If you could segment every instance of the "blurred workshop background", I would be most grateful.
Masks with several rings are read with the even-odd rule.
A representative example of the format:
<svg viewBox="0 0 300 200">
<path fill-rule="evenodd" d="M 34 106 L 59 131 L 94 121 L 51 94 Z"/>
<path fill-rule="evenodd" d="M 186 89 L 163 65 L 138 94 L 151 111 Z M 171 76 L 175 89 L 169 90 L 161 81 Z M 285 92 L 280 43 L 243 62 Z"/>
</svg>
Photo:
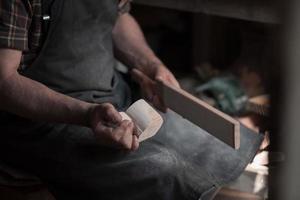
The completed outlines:
<svg viewBox="0 0 300 200">
<path fill-rule="evenodd" d="M 234 117 L 251 129 L 265 133 L 265 140 L 255 158 L 239 179 L 219 192 L 215 199 L 235 200 L 282 199 L 300 199 L 300 192 L 296 189 L 299 184 L 299 172 L 297 168 L 300 159 L 293 159 L 297 154 L 299 135 L 297 137 L 297 128 L 299 120 L 299 105 L 296 104 L 299 91 L 299 80 L 290 76 L 296 76 L 297 64 L 299 60 L 299 42 L 297 38 L 297 28 L 300 18 L 292 14 L 297 12 L 297 2 L 262 0 L 243 1 L 237 0 L 151 0 L 135 0 L 132 9 L 132 13 L 140 23 L 150 45 L 170 69 L 175 73 L 183 88 L 212 105 Z"/>
<path fill-rule="evenodd" d="M 300 200 L 300 175 L 299 171 L 300 159 L 299 153 L 300 143 L 300 115 L 300 87 L 300 69 L 299 65 L 300 61 L 300 11 L 299 1 L 251 0 L 134 0 L 131 12 L 140 24 L 150 45 L 167 66 L 171 69 L 179 80 L 182 87 L 186 90 L 226 113 L 230 114 L 248 127 L 258 132 L 265 133 L 265 139 L 257 155 L 239 179 L 222 189 L 214 199 L 218 200 L 260 200 L 264 199 L 279 200 Z M 52 199 L 44 188 L 18 190 L 20 199 Z"/>
</svg>

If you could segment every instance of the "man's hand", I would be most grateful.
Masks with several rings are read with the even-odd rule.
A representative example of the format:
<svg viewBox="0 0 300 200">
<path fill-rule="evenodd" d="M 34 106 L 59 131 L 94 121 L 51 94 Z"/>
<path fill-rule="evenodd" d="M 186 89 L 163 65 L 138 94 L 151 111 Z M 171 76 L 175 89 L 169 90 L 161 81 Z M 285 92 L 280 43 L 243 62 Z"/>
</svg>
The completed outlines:
<svg viewBox="0 0 300 200">
<path fill-rule="evenodd" d="M 178 82 L 174 76 L 165 66 L 161 65 L 160 65 L 156 67 L 151 68 L 153 69 L 149 71 L 145 73 L 144 73 L 138 69 L 133 69 L 132 72 L 132 76 L 134 80 L 138 82 L 141 87 L 144 97 L 154 105 L 155 107 L 164 112 L 166 111 L 166 108 L 160 96 L 159 95 L 157 86 L 156 81 L 167 83 L 176 87 L 180 87 L 179 83 Z"/>
<path fill-rule="evenodd" d="M 133 67 L 132 73 L 133 77 L 140 85 L 144 94 L 145 98 L 162 111 L 166 111 L 166 109 L 158 95 L 157 88 L 155 82 L 158 80 L 172 85 L 179 88 L 179 85 L 173 74 L 166 68 L 160 60 L 151 49 L 148 44 L 138 24 L 134 18 L 130 14 L 126 13 L 127 14 L 120 15 L 114 28 L 113 33 L 113 38 L 115 54 L 119 60 L 128 66 Z"/>
<path fill-rule="evenodd" d="M 133 151 L 137 149 L 139 145 L 138 139 L 136 135 L 136 131 L 133 123 L 127 120 L 122 121 L 122 118 L 118 111 L 112 105 L 108 103 L 103 103 L 105 104 L 96 105 L 91 108 L 90 112 L 89 123 L 97 138 L 101 144 L 112 147 L 117 148 L 128 150 L 133 150 Z"/>
</svg>

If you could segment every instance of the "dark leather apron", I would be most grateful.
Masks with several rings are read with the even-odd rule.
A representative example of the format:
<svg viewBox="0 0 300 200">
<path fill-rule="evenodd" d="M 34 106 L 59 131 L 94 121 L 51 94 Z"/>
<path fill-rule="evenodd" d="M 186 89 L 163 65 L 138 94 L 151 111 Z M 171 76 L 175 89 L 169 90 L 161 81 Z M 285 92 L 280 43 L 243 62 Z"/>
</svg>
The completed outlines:
<svg viewBox="0 0 300 200">
<path fill-rule="evenodd" d="M 46 39 L 39 55 L 31 67 L 21 72 L 23 75 L 40 82 L 57 91 L 89 102 L 102 102 L 107 101 L 119 103 L 119 99 L 114 91 L 119 84 L 119 80 L 114 71 L 116 63 L 113 53 L 112 34 L 112 30 L 118 15 L 118 0 L 93 0 L 77 1 L 67 0 L 59 1 L 55 0 L 51 8 L 50 24 Z"/>
<path fill-rule="evenodd" d="M 137 152 L 125 152 L 106 148 L 99 146 L 90 129 L 78 126 L 63 124 L 53 124 L 34 121 L 7 114 L 0 121 L 1 130 L 0 139 L 0 156 L 7 164 L 29 171 L 43 180 L 48 186 L 57 199 L 89 200 L 110 199 L 134 200 L 149 199 L 179 200 L 190 199 L 210 199 L 215 190 L 235 179 L 240 175 L 245 167 L 253 157 L 260 144 L 262 137 L 242 127 L 241 132 L 241 148 L 237 151 L 227 146 L 192 124 L 172 112 L 163 115 L 165 122 L 162 128 L 156 136 L 142 143 Z M 128 96 L 122 79 L 115 75 L 114 69 L 115 61 L 113 54 L 112 39 L 112 29 L 117 18 L 117 0 L 55 0 L 52 9 L 49 33 L 44 46 L 39 56 L 31 67 L 24 71 L 23 75 L 38 81 L 57 91 L 76 98 L 91 102 L 111 102 L 119 108 L 125 107 L 124 103 Z"/>
</svg>

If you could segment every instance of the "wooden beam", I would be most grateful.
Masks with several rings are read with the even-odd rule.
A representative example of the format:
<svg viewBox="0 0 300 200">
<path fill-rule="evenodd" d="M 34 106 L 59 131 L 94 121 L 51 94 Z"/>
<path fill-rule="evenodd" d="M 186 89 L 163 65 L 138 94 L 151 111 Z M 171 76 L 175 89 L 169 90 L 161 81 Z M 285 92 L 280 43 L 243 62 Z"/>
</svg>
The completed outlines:
<svg viewBox="0 0 300 200">
<path fill-rule="evenodd" d="M 192 12 L 197 13 L 202 13 L 224 17 L 228 17 L 233 18 L 254 21 L 275 24 L 280 24 L 282 20 L 281 21 L 280 14 L 280 10 L 278 10 L 276 2 L 269 0 L 214 0 L 150 0 L 134 0 L 134 3 L 144 5 L 160 7 Z"/>
</svg>

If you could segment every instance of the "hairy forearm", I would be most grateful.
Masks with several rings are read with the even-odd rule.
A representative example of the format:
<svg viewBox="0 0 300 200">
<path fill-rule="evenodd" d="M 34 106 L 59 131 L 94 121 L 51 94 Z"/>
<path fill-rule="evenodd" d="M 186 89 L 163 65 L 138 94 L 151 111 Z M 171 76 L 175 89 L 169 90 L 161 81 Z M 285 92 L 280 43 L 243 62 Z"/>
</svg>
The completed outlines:
<svg viewBox="0 0 300 200">
<path fill-rule="evenodd" d="M 10 112 L 23 117 L 28 118 L 35 120 L 44 121 L 65 123 L 69 123 L 87 126 L 88 125 L 88 121 L 87 117 L 91 104 L 84 102 L 78 100 L 64 95 L 56 92 L 52 90 L 38 82 L 32 80 L 20 75 L 16 72 L 5 78 L 0 80 L 0 109 L 5 111 Z"/>
<path fill-rule="evenodd" d="M 142 32 L 139 26 L 133 17 L 128 14 L 123 14 L 125 15 L 120 16 L 115 26 L 113 33 L 113 37 L 116 55 L 120 60 L 129 66 L 132 67 L 138 68 L 146 73 L 151 75 L 152 71 L 152 68 L 157 66 L 162 65 L 162 63 L 148 45 Z"/>
</svg>

